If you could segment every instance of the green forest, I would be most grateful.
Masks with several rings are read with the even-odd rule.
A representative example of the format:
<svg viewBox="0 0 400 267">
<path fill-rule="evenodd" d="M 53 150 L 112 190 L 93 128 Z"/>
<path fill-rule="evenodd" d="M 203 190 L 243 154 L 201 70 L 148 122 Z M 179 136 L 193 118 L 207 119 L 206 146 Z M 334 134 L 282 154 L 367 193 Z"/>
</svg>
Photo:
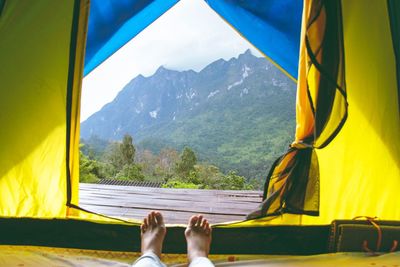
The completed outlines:
<svg viewBox="0 0 400 267">
<path fill-rule="evenodd" d="M 246 190 L 261 189 L 261 184 L 255 179 L 248 180 L 244 177 L 239 175 L 234 171 L 230 171 L 223 173 L 217 166 L 207 163 L 199 162 L 195 152 L 192 148 L 186 146 L 180 152 L 173 148 L 162 148 L 157 154 L 145 149 L 137 150 L 134 144 L 132 136 L 125 134 L 121 142 L 114 141 L 101 144 L 106 149 L 100 150 L 88 144 L 81 144 L 80 149 L 80 182 L 87 183 L 96 183 L 103 179 L 114 179 L 136 181 L 143 181 L 162 182 L 164 188 L 216 189 L 223 190 Z"/>
</svg>

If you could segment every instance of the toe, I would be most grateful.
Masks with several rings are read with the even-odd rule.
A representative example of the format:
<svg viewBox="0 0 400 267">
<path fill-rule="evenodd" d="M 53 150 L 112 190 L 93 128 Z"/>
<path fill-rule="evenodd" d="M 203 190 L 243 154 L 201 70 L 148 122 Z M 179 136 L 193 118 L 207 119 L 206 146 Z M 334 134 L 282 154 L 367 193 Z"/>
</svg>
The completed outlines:
<svg viewBox="0 0 400 267">
<path fill-rule="evenodd" d="M 147 227 L 143 224 L 140 225 L 141 233 L 145 233 L 145 232 L 147 229 Z"/>
<path fill-rule="evenodd" d="M 196 216 L 192 216 L 189 220 L 189 224 L 188 222 L 189 227 L 194 227 L 196 224 L 199 218 L 197 217 L 199 216 L 194 215 Z"/>
<path fill-rule="evenodd" d="M 155 215 L 156 223 L 161 226 L 162 225 L 164 225 L 164 220 L 162 214 L 159 212 L 155 212 Z"/>
<path fill-rule="evenodd" d="M 203 218 L 202 222 L 201 223 L 201 228 L 206 229 L 207 219 Z"/>
<path fill-rule="evenodd" d="M 155 214 L 157 214 L 153 211 L 152 210 L 151 215 L 152 220 L 151 223 L 153 227 L 156 227 L 157 225 L 156 217 Z"/>
<path fill-rule="evenodd" d="M 195 226 L 198 227 L 200 227 L 203 219 L 203 217 L 204 216 L 200 215 L 199 214 L 198 219 Z"/>
<path fill-rule="evenodd" d="M 205 227 L 205 231 L 207 235 L 211 234 L 212 228 L 210 226 L 208 220 Z"/>
</svg>

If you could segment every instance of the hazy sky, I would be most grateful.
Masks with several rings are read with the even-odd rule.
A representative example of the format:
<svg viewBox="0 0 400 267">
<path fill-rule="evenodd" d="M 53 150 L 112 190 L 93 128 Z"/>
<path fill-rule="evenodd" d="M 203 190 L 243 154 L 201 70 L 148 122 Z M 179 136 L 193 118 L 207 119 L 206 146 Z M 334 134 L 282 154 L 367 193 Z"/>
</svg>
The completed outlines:
<svg viewBox="0 0 400 267">
<path fill-rule="evenodd" d="M 254 55 L 259 55 L 255 49 L 226 23 L 202 0 L 182 0 L 112 56 L 83 79 L 81 114 L 81 121 L 83 121 L 107 103 L 112 101 L 121 89 L 131 80 L 139 74 L 150 76 L 162 65 L 167 68 L 177 70 L 184 70 L 191 69 L 198 71 L 210 63 L 220 58 L 230 59 L 250 48 Z"/>
</svg>

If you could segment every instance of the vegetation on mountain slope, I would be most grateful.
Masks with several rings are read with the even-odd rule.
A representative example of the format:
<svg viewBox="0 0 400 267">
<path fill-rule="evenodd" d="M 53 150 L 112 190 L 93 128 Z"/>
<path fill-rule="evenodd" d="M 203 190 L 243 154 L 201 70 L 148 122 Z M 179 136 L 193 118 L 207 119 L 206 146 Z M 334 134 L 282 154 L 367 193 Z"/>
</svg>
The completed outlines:
<svg viewBox="0 0 400 267">
<path fill-rule="evenodd" d="M 153 75 L 149 77 L 138 76 L 125 86 L 116 98 L 82 124 L 82 151 L 84 155 L 98 160 L 111 151 L 109 144 L 120 142 L 125 134 L 129 134 L 135 139 L 136 161 L 141 166 L 145 178 L 150 180 L 167 179 L 156 170 L 148 171 L 153 161 L 168 150 L 176 158 L 185 147 L 190 147 L 195 153 L 198 161 L 202 167 L 197 167 L 198 172 L 207 173 L 216 179 L 220 173 L 225 176 L 234 173 L 260 188 L 273 161 L 285 151 L 294 138 L 295 114 L 295 83 L 284 75 L 265 59 L 253 57 L 249 51 L 228 61 L 220 60 L 212 63 L 200 72 L 188 71 L 181 72 L 169 70 L 162 67 Z M 169 165 L 168 178 L 175 175 Z M 110 177 L 114 177 L 114 171 L 108 171 Z M 213 172 L 215 166 L 218 171 Z"/>
</svg>

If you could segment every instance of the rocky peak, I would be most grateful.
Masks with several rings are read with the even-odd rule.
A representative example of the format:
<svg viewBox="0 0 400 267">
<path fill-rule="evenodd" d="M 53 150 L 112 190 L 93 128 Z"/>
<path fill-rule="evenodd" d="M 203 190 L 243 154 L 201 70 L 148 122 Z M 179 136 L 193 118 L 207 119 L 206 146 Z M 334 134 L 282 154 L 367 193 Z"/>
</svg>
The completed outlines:
<svg viewBox="0 0 400 267">
<path fill-rule="evenodd" d="M 250 49 L 247 49 L 246 51 L 238 56 L 238 59 L 241 60 L 248 58 L 252 58 L 256 57 L 252 54 Z"/>
</svg>

